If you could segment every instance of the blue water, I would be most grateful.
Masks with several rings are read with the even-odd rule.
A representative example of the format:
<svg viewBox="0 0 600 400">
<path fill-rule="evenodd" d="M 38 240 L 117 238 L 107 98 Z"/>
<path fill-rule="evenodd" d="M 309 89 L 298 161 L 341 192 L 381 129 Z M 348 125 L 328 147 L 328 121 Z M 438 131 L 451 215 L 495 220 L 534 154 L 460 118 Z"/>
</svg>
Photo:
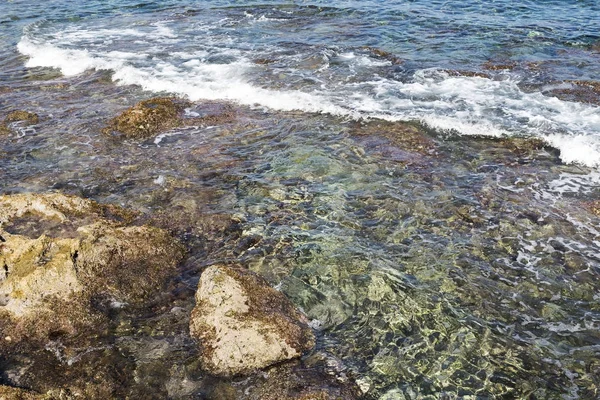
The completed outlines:
<svg viewBox="0 0 600 400">
<path fill-rule="evenodd" d="M 336 48 L 376 47 L 392 53 L 404 60 L 414 63 L 413 68 L 477 68 L 487 61 L 550 62 L 556 67 L 554 79 L 593 79 L 598 75 L 597 54 L 588 50 L 600 40 L 598 33 L 600 7 L 595 1 L 396 1 L 376 2 L 364 1 L 294 2 L 290 3 L 270 2 L 189 2 L 167 1 L 154 3 L 129 1 L 109 2 L 88 1 L 77 3 L 55 0 L 36 5 L 25 1 L 13 1 L 3 4 L 3 35 L 10 38 L 5 44 L 14 45 L 24 26 L 42 18 L 57 29 L 108 20 L 115 26 L 168 19 L 180 15 L 182 25 L 204 20 L 237 19 L 248 13 L 280 20 L 272 24 L 232 24 L 221 31 L 254 48 L 264 45 L 289 42 L 311 46 L 330 46 Z"/>
<path fill-rule="evenodd" d="M 262 1 L 20 1 L 0 3 L 0 114 L 23 107 L 41 115 L 41 125 L 21 129 L 0 146 L 1 188 L 10 191 L 63 190 L 104 202 L 124 204 L 151 215 L 156 211 L 195 213 L 234 214 L 245 235 L 262 236 L 257 248 L 243 249 L 227 237 L 209 256 L 192 254 L 206 264 L 235 254 L 278 286 L 312 317 L 318 336 L 318 355 L 337 368 L 335 377 L 357 383 L 368 399 L 507 398 L 592 398 L 598 394 L 600 232 L 587 202 L 600 198 L 600 4 L 594 1 Z M 114 144 L 99 133 L 107 120 L 139 99 L 166 94 L 180 96 L 197 103 L 187 112 L 201 114 L 205 103 L 239 107 L 240 127 L 193 127 L 140 142 Z M 506 148 L 505 138 L 536 138 L 551 146 L 538 151 Z M 428 133 L 427 140 L 417 135 L 398 120 Z M 198 394 L 206 388 L 203 375 L 196 380 Z M 256 255 L 269 253 L 276 268 Z"/>
<path fill-rule="evenodd" d="M 41 10 L 20 10 L 19 3 L 9 3 L 3 22 L 7 29 L 5 71 L 12 71 L 11 80 L 21 66 L 13 50 L 16 43 L 21 54 L 29 56 L 28 67 L 54 67 L 69 76 L 91 69 L 112 70 L 115 83 L 136 84 L 155 92 L 172 92 L 191 99 L 226 100 L 274 109 L 329 113 L 357 118 L 381 118 L 391 120 L 417 120 L 433 128 L 461 134 L 491 136 L 537 136 L 561 151 L 563 160 L 592 166 L 600 164 L 600 114 L 598 110 L 598 89 L 588 85 L 599 75 L 598 6 L 590 2 L 410 2 L 244 3 L 216 2 L 184 3 L 174 1 L 155 3 L 87 3 L 79 7 L 55 1 Z"/>
</svg>

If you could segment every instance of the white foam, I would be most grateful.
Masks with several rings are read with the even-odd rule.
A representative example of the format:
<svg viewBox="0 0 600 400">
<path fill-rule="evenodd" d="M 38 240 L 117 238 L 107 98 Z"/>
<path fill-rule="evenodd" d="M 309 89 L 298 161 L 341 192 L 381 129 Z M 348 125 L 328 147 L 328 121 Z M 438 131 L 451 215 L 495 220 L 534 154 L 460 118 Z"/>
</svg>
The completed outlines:
<svg viewBox="0 0 600 400">
<path fill-rule="evenodd" d="M 354 66 L 363 67 L 373 67 L 390 66 L 393 64 L 387 60 L 377 60 L 370 57 L 364 56 L 358 56 L 352 52 L 346 52 L 348 53 L 343 53 L 338 56 L 339 59 Z"/>
<path fill-rule="evenodd" d="M 485 121 L 473 122 L 467 122 L 459 120 L 453 117 L 432 116 L 421 117 L 421 122 L 430 127 L 439 130 L 455 133 L 459 133 L 463 135 L 476 136 L 482 136 L 501 137 L 506 134 L 506 131 L 500 129 Z"/>
<path fill-rule="evenodd" d="M 167 26 L 162 23 L 158 23 L 153 26 L 156 28 L 153 33 L 154 35 L 170 38 L 177 38 L 178 36 L 171 28 Z"/>
<path fill-rule="evenodd" d="M 562 161 L 600 167 L 600 109 L 596 106 L 564 101 L 538 93 L 526 93 L 520 90 L 518 82 L 507 75 L 505 80 L 494 80 L 481 77 L 452 76 L 440 70 L 426 69 L 415 72 L 411 82 L 377 76 L 377 69 L 390 63 L 350 52 L 341 53 L 336 56 L 340 63 L 350 68 L 355 78 L 348 81 L 347 76 L 337 77 L 331 72 L 324 78 L 319 75 L 324 69 L 296 71 L 290 68 L 289 75 L 303 77 L 319 85 L 305 86 L 301 90 L 261 87 L 253 83 L 253 76 L 261 69 L 249 60 L 257 55 L 242 45 L 235 49 L 235 40 L 227 35 L 218 39 L 210 36 L 211 27 L 202 26 L 193 28 L 206 34 L 198 48 L 165 56 L 165 46 L 172 42 L 186 44 L 186 38 L 180 38 L 166 22 L 124 29 L 68 29 L 40 39 L 33 28 L 26 31 L 18 45 L 18 50 L 29 57 L 27 67 L 55 67 L 67 76 L 79 74 L 88 69 L 109 69 L 114 71 L 113 78 L 118 84 L 135 84 L 151 91 L 176 93 L 194 100 L 225 100 L 251 106 L 267 107 L 275 110 L 326 113 L 354 118 L 379 118 L 392 121 L 405 120 L 418 120 L 433 128 L 465 135 L 477 135 L 497 137 L 515 135 L 540 137 L 559 150 Z M 124 38 L 136 46 L 134 50 L 110 44 Z M 247 14 L 245 18 L 256 19 L 254 15 Z"/>
<path fill-rule="evenodd" d="M 600 141 L 598 136 L 586 135 L 566 135 L 552 134 L 545 137 L 546 141 L 552 146 L 560 150 L 561 160 L 567 163 L 579 163 L 590 166 L 600 166 Z"/>
<path fill-rule="evenodd" d="M 23 54 L 29 56 L 26 67 L 51 67 L 60 69 L 61 73 L 66 76 L 71 76 L 79 74 L 88 69 L 97 68 L 98 66 L 89 54 L 87 50 L 68 50 L 59 48 L 51 45 L 41 44 L 35 44 L 27 38 L 23 38 L 17 45 L 18 50 Z"/>
<path fill-rule="evenodd" d="M 257 17 L 253 14 L 247 11 L 244 11 L 244 15 L 245 17 L 253 22 L 262 22 L 281 21 L 285 21 L 285 19 L 273 18 L 265 16 L 264 14 Z"/>
</svg>

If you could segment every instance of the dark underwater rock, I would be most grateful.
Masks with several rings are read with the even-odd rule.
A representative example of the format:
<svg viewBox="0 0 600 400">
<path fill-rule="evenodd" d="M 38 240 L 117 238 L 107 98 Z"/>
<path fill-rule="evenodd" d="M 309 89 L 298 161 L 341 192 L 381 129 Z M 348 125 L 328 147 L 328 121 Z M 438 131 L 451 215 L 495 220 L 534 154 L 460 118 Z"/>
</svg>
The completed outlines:
<svg viewBox="0 0 600 400">
<path fill-rule="evenodd" d="M 6 386 L 0 385 L 0 400 L 50 400 L 50 398 L 46 396 L 34 393 L 23 389 Z"/>
<path fill-rule="evenodd" d="M 368 46 L 363 46 L 362 48 L 378 58 L 384 59 L 390 62 L 394 65 L 399 65 L 403 63 L 403 60 L 391 53 L 381 49 Z"/>
<path fill-rule="evenodd" d="M 240 399 L 255 400 L 353 400 L 360 398 L 360 391 L 358 387 L 342 374 L 335 376 L 325 372 L 322 368 L 314 365 L 309 366 L 299 361 L 294 361 L 274 366 L 251 376 L 231 380 L 225 379 L 217 379 L 209 384 L 211 389 L 207 392 L 207 400 L 236 400 Z M 240 385 L 242 379 L 247 383 L 247 388 Z"/>
<path fill-rule="evenodd" d="M 230 104 L 224 103 L 205 102 L 195 107 L 199 113 L 193 112 L 184 117 L 184 111 L 187 107 L 191 107 L 192 103 L 178 98 L 170 97 L 158 97 L 139 102 L 108 122 L 107 126 L 103 129 L 103 133 L 108 135 L 115 134 L 126 138 L 145 139 L 178 127 L 193 126 L 209 126 L 229 124 L 237 120 L 237 112 Z"/>
</svg>

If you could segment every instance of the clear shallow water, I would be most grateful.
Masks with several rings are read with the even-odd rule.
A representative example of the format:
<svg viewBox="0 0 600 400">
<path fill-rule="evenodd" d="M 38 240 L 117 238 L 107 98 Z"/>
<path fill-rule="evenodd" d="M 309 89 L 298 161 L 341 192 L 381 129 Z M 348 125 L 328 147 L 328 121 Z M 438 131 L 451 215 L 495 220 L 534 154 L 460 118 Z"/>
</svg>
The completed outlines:
<svg viewBox="0 0 600 400">
<path fill-rule="evenodd" d="M 214 382 L 194 364 L 195 344 L 189 340 L 186 317 L 193 306 L 193 294 L 201 268 L 215 262 L 238 261 L 264 276 L 306 311 L 318 333 L 318 350 L 299 366 L 336 381 L 357 381 L 365 398 L 593 398 L 598 396 L 600 221 L 589 209 L 589 202 L 599 199 L 597 97 L 573 91 L 573 80 L 594 80 L 598 73 L 597 6 L 590 2 L 493 2 L 347 2 L 248 5 L 228 2 L 88 2 L 80 6 L 58 1 L 36 6 L 23 1 L 5 4 L 1 70 L 1 112 L 24 108 L 39 113 L 42 122 L 32 127 L 16 126 L 0 147 L 1 191 L 6 192 L 57 190 L 137 209 L 149 221 L 174 230 L 191 252 L 179 275 L 149 309 L 114 312 L 113 326 L 88 348 L 63 337 L 41 349 L 1 355 L 2 382 L 42 390 L 90 370 L 108 371 L 105 378 L 119 383 L 115 397 L 221 398 L 212 388 L 232 384 L 240 398 L 254 398 L 260 379 Z M 106 121 L 136 101 L 166 91 L 198 101 L 187 113 L 201 115 L 226 100 L 236 111 L 236 121 L 225 125 L 188 127 L 141 142 L 119 142 L 99 134 Z M 505 141 L 503 135 L 542 137 L 562 151 Z M 428 126 L 400 124 L 397 120 L 422 121 Z"/>
</svg>

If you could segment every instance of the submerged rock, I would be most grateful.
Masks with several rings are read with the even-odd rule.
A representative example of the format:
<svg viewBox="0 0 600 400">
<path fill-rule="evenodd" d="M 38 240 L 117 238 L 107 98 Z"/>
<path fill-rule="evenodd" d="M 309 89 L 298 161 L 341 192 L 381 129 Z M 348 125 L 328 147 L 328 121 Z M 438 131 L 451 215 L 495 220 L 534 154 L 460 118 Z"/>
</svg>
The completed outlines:
<svg viewBox="0 0 600 400">
<path fill-rule="evenodd" d="M 134 303 L 140 302 L 159 289 L 173 272 L 183 254 L 181 246 L 163 230 L 147 226 L 125 226 L 119 222 L 104 215 L 118 213 L 119 209 L 102 206 L 92 201 L 60 194 L 19 194 L 0 196 L 0 314 L 14 321 L 0 327 L 0 333 L 17 340 L 22 336 L 42 334 L 52 331 L 74 332 L 74 326 L 82 322 L 78 318 L 86 319 L 87 304 L 94 295 L 111 299 L 112 304 Z M 36 332 L 26 332 L 32 328 Z"/>
<path fill-rule="evenodd" d="M 305 351 L 312 349 L 315 343 L 314 335 L 308 326 L 306 319 L 283 294 L 272 288 L 261 278 L 248 270 L 220 265 L 215 265 L 206 269 L 202 274 L 196 296 L 197 304 L 191 315 L 190 327 L 191 335 L 202 343 L 201 360 L 205 369 L 213 375 L 226 376 L 249 373 L 276 363 L 298 357 Z"/>
<path fill-rule="evenodd" d="M 556 83 L 555 87 L 549 90 L 550 94 L 562 100 L 580 102 L 598 105 L 600 102 L 600 82 L 596 81 L 576 80 L 564 80 L 566 81 Z"/>
<path fill-rule="evenodd" d="M 181 125 L 181 115 L 183 111 L 189 104 L 188 102 L 180 99 L 169 97 L 158 97 L 143 101 L 126 110 L 120 115 L 112 119 L 104 130 L 104 133 L 109 134 L 115 131 L 129 138 L 146 138 Z"/>
<path fill-rule="evenodd" d="M 586 204 L 589 211 L 597 216 L 600 216 L 600 200 L 596 200 L 598 201 L 593 201 Z"/>
<path fill-rule="evenodd" d="M 378 58 L 384 59 L 390 62 L 394 65 L 399 65 L 403 63 L 403 60 L 391 53 L 387 51 L 378 48 L 367 46 L 363 46 L 362 48 Z"/>
<path fill-rule="evenodd" d="M 204 102 L 188 115 L 184 116 L 184 110 L 193 105 L 190 102 L 176 98 L 164 98 L 158 97 L 140 102 L 126 110 L 120 115 L 112 119 L 103 130 L 104 134 L 115 134 L 130 138 L 147 138 L 174 128 L 199 125 L 221 125 L 233 123 L 237 120 L 237 113 L 234 107 L 227 103 Z"/>
<path fill-rule="evenodd" d="M 517 66 L 517 65 L 514 61 L 510 60 L 504 60 L 501 62 L 495 62 L 491 60 L 489 60 L 483 64 L 483 68 L 487 70 L 494 71 L 503 71 L 505 70 L 510 71 L 514 70 Z"/>
<path fill-rule="evenodd" d="M 363 138 L 380 137 L 387 139 L 389 143 L 381 142 L 377 142 L 367 143 L 365 147 L 370 151 L 384 153 L 388 157 L 392 159 L 402 159 L 406 161 L 416 161 L 415 156 L 422 155 L 434 155 L 436 152 L 436 144 L 425 132 L 422 128 L 409 123 L 374 120 L 372 121 L 363 121 L 355 123 L 351 130 L 352 135 Z M 403 155 L 397 151 L 400 150 L 407 153 Z M 392 148 L 396 148 L 395 152 Z"/>
<path fill-rule="evenodd" d="M 451 77 L 460 77 L 479 78 L 492 79 L 491 75 L 488 74 L 484 72 L 479 71 L 457 70 L 443 70 Z"/>
<path fill-rule="evenodd" d="M 25 122 L 29 124 L 36 124 L 39 122 L 39 118 L 37 114 L 31 112 L 20 110 L 10 112 L 7 116 L 4 121 L 6 123 L 21 121 Z"/>
<path fill-rule="evenodd" d="M 37 114 L 30 112 L 21 110 L 17 110 L 9 113 L 5 118 L 2 124 L 0 124 L 0 134 L 5 134 L 10 133 L 10 129 L 8 125 L 14 122 L 22 122 L 27 125 L 34 125 L 39 122 L 39 118 Z"/>
<path fill-rule="evenodd" d="M 360 394 L 358 387 L 344 376 L 333 376 L 323 371 L 322 366 L 310 365 L 304 365 L 300 360 L 277 365 L 267 369 L 258 374 L 231 379 L 214 378 L 208 382 L 209 389 L 206 394 L 206 400 L 236 400 L 240 399 L 251 400 L 353 400 L 359 398 Z"/>
</svg>

